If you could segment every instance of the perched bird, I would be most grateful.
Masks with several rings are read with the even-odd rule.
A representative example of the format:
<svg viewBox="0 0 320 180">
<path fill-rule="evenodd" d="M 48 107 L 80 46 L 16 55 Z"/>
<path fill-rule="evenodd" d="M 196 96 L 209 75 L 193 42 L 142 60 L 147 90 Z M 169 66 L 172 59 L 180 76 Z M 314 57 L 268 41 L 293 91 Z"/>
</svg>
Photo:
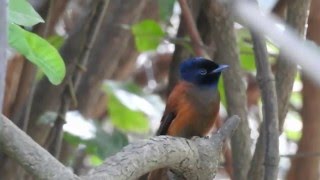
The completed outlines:
<svg viewBox="0 0 320 180">
<path fill-rule="evenodd" d="M 202 57 L 197 57 L 188 59 L 180 64 L 180 79 L 181 79 L 173 89 L 168 98 L 166 106 L 161 122 L 160 126 L 157 132 L 157 135 L 167 135 L 188 138 L 195 136 L 199 136 L 201 137 L 207 135 L 209 131 L 213 128 L 215 120 L 219 110 L 220 99 L 217 86 L 222 71 L 226 69 L 229 65 L 220 65 L 210 60 L 208 60 Z M 154 171 L 149 174 L 149 180 L 156 180 L 160 179 L 164 172 L 164 169 L 160 169 Z"/>
</svg>

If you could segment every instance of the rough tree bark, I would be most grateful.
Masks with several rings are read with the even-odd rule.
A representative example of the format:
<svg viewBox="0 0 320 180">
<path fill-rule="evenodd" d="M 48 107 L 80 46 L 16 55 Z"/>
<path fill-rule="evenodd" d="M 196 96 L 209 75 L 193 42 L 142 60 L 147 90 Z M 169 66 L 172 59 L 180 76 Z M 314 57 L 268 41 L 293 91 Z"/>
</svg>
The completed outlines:
<svg viewBox="0 0 320 180">
<path fill-rule="evenodd" d="M 238 50 L 236 44 L 236 39 L 234 29 L 234 22 L 231 16 L 230 9 L 223 5 L 213 1 L 210 1 L 207 12 L 209 17 L 210 23 L 213 33 L 213 37 L 217 50 L 214 58 L 217 62 L 230 65 L 230 68 L 223 75 L 224 85 L 226 93 L 227 107 L 228 114 L 231 115 L 235 114 L 240 116 L 241 120 L 239 127 L 236 131 L 234 136 L 231 138 L 232 156 L 233 160 L 234 176 L 235 179 L 243 180 L 247 179 L 247 173 L 249 169 L 251 160 L 250 145 L 250 131 L 247 120 L 246 89 L 242 77 L 244 76 L 240 67 L 240 64 Z"/>
<path fill-rule="evenodd" d="M 168 166 L 178 172 L 192 179 L 212 179 L 215 175 L 217 169 L 219 165 L 220 154 L 224 140 L 235 130 L 240 120 L 236 115 L 227 120 L 218 132 L 209 138 L 195 138 L 192 140 L 167 136 L 160 136 L 138 142 L 129 145 L 120 152 L 106 160 L 102 165 L 97 167 L 88 175 L 81 179 L 103 179 L 118 180 L 135 179 L 152 170 Z M 0 120 L 0 150 L 16 160 L 20 164 L 28 171 L 36 177 L 40 179 L 80 179 L 60 163 L 22 131 L 17 127 L 7 118 L 1 115 Z"/>
</svg>

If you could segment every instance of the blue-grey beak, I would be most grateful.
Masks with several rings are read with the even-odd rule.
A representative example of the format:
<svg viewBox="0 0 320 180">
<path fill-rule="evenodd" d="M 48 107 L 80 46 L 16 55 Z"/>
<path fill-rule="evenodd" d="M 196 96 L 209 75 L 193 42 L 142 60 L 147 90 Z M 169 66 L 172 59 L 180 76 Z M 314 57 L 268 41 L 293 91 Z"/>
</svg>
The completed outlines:
<svg viewBox="0 0 320 180">
<path fill-rule="evenodd" d="M 229 65 L 225 65 L 221 64 L 223 65 L 218 65 L 220 66 L 216 69 L 212 71 L 212 73 L 216 73 L 221 72 L 225 69 L 229 67 Z"/>
</svg>

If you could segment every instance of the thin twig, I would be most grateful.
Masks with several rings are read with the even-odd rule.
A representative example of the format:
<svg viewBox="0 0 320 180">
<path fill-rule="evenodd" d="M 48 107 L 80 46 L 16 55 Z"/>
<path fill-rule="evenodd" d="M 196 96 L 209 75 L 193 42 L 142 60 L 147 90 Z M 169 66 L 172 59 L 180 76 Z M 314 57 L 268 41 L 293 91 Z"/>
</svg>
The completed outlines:
<svg viewBox="0 0 320 180">
<path fill-rule="evenodd" d="M 304 152 L 306 153 L 300 152 L 302 153 L 292 154 L 286 154 L 280 155 L 280 158 L 311 158 L 318 157 L 320 156 L 320 152 Z"/>
<path fill-rule="evenodd" d="M 179 3 L 182 11 L 183 19 L 186 25 L 192 44 L 193 49 L 196 55 L 199 56 L 205 57 L 210 59 L 208 54 L 207 53 L 204 49 L 204 44 L 200 36 L 198 31 L 193 17 L 190 9 L 186 0 L 179 0 Z"/>
<path fill-rule="evenodd" d="M 75 69 L 75 70 L 69 82 L 66 86 L 61 98 L 62 98 L 61 104 L 57 119 L 56 119 L 54 127 L 51 130 L 48 139 L 54 139 L 50 144 L 47 144 L 49 150 L 55 157 L 59 157 L 63 134 L 62 127 L 65 122 L 66 113 L 71 105 L 74 99 L 74 95 L 78 87 L 83 74 L 82 69 Z M 87 40 L 83 43 L 83 49 L 78 57 L 77 65 L 82 67 L 86 67 L 89 60 L 89 56 L 90 56 L 93 45 L 96 40 L 107 11 L 109 3 L 109 0 L 102 0 L 98 3 L 97 3 L 92 12 L 91 18 L 92 18 L 88 26 Z"/>
</svg>

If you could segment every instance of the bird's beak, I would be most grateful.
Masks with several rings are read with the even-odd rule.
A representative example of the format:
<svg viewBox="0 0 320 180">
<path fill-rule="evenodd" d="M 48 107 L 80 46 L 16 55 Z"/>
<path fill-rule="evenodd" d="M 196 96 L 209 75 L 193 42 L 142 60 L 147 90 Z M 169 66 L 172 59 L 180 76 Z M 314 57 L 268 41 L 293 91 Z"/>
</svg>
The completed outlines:
<svg viewBox="0 0 320 180">
<path fill-rule="evenodd" d="M 212 71 L 212 73 L 216 73 L 221 72 L 225 69 L 229 67 L 229 65 L 218 65 L 220 66 L 216 69 Z"/>
</svg>

